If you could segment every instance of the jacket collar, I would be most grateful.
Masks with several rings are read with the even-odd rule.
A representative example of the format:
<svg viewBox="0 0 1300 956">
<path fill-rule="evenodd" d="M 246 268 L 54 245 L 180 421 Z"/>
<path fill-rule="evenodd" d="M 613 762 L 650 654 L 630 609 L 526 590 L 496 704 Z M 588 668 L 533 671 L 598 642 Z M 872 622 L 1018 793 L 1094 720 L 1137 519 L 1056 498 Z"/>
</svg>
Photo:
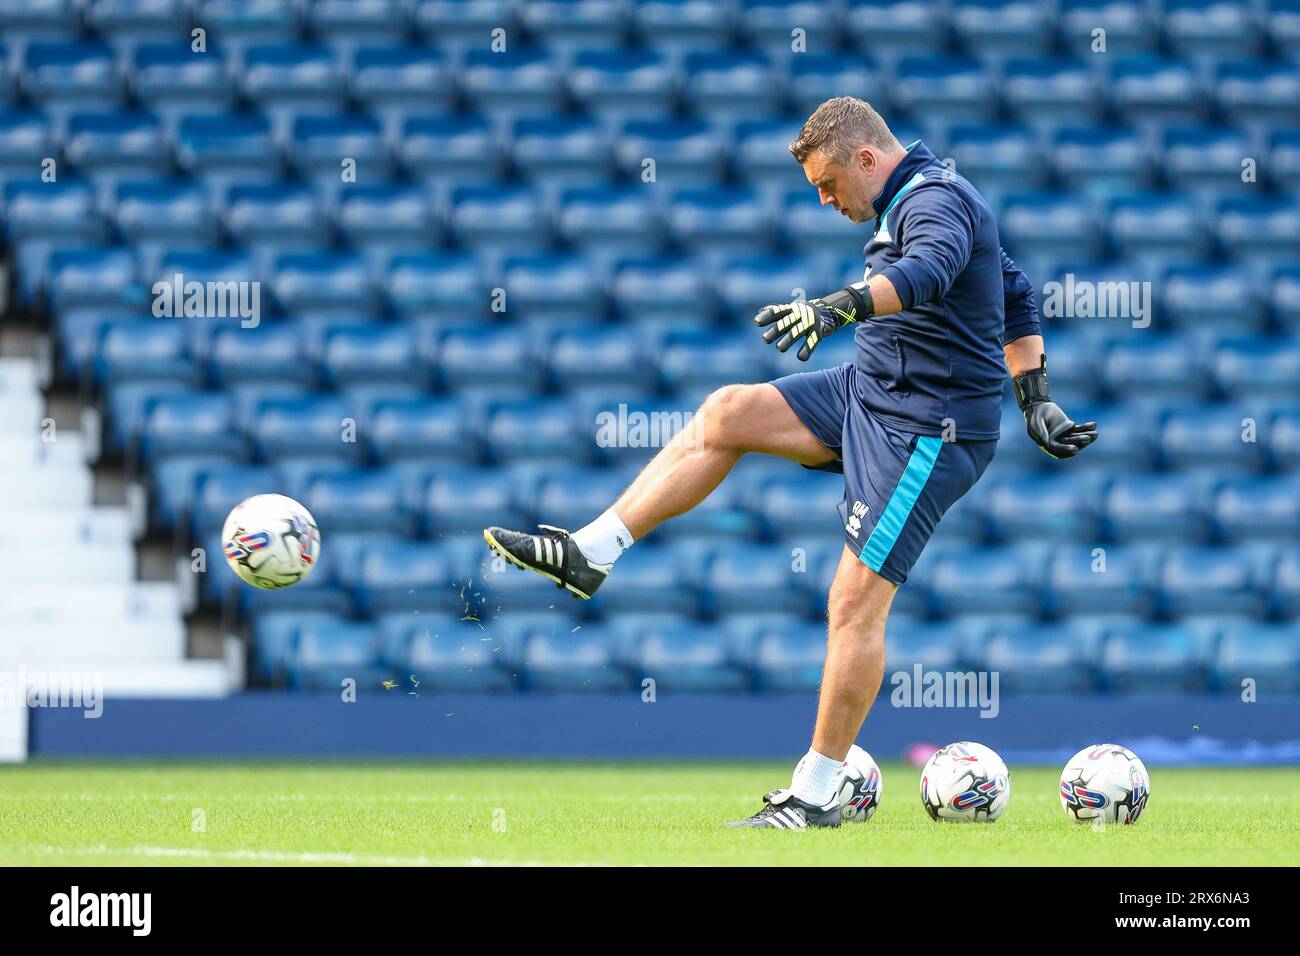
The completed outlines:
<svg viewBox="0 0 1300 956">
<path fill-rule="evenodd" d="M 907 147 L 907 153 L 887 179 L 879 195 L 872 202 L 873 208 L 878 218 L 885 211 L 896 196 L 913 177 L 923 168 L 937 162 L 937 158 L 921 140 L 917 140 Z"/>
</svg>

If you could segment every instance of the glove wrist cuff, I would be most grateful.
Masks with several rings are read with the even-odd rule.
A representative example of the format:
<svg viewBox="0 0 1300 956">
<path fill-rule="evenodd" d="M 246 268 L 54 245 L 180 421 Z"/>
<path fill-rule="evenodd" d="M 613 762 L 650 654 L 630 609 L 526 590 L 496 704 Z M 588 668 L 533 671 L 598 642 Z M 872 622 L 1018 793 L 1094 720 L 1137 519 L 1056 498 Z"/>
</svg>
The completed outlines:
<svg viewBox="0 0 1300 956">
<path fill-rule="evenodd" d="M 1041 363 L 1039 368 L 1026 371 L 1014 376 L 1013 382 L 1018 406 L 1022 412 L 1028 407 L 1037 404 L 1050 401 L 1050 396 L 1046 368 L 1045 355 L 1040 359 Z"/>
<path fill-rule="evenodd" d="M 823 297 L 820 301 L 832 310 L 839 321 L 839 327 L 868 318 L 873 312 L 871 294 L 864 281 L 851 285 L 833 294 Z"/>
</svg>

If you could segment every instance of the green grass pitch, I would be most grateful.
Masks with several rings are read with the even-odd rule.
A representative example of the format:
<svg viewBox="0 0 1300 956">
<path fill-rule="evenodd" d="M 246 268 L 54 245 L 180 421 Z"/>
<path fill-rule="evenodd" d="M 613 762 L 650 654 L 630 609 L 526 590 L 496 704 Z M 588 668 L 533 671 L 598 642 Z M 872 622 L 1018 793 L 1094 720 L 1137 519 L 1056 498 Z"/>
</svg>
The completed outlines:
<svg viewBox="0 0 1300 956">
<path fill-rule="evenodd" d="M 1012 767 L 1012 800 L 1003 818 L 990 826 L 930 822 L 918 798 L 919 769 L 892 763 L 883 766 L 884 798 L 876 817 L 864 824 L 823 831 L 726 831 L 721 823 L 757 810 L 759 795 L 789 778 L 788 764 L 630 763 L 626 764 L 339 762 L 93 762 L 36 760 L 28 765 L 0 767 L 0 863 L 8 865 L 587 865 L 1183 865 L 1295 865 L 1300 834 L 1291 798 L 1300 788 L 1300 769 L 1152 769 L 1152 800 L 1138 825 L 1098 831 L 1067 821 L 1056 797 L 1056 768 Z"/>
</svg>

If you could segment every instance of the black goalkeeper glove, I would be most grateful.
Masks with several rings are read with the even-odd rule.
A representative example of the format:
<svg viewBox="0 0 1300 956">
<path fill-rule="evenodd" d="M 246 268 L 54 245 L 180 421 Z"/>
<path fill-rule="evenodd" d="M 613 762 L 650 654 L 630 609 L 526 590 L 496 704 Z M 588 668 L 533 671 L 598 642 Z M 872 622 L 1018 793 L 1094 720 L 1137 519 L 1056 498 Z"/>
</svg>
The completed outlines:
<svg viewBox="0 0 1300 956">
<path fill-rule="evenodd" d="M 763 340 L 770 344 L 774 342 L 778 351 L 785 353 L 797 339 L 804 338 L 803 343 L 797 354 L 800 361 L 807 361 L 822 339 L 832 334 L 847 324 L 865 319 L 872 314 L 871 292 L 863 282 L 854 284 L 831 295 L 809 301 L 766 306 L 754 317 L 755 325 L 764 328 Z"/>
<path fill-rule="evenodd" d="M 1097 422 L 1074 423 L 1060 407 L 1050 399 L 1046 371 L 1046 361 L 1043 355 L 1040 368 L 1014 375 L 1013 381 L 1018 405 L 1026 419 L 1028 435 L 1048 454 L 1059 459 L 1071 458 L 1098 438 Z"/>
</svg>

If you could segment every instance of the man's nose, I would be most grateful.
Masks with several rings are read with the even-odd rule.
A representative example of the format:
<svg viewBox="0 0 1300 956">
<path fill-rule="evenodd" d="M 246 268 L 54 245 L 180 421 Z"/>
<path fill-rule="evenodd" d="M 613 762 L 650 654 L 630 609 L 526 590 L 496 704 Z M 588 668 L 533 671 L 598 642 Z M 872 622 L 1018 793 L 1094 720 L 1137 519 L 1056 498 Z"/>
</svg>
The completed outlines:
<svg viewBox="0 0 1300 956">
<path fill-rule="evenodd" d="M 834 195 L 818 186 L 819 197 L 821 204 L 824 206 L 828 204 L 832 204 L 834 200 Z"/>
</svg>

